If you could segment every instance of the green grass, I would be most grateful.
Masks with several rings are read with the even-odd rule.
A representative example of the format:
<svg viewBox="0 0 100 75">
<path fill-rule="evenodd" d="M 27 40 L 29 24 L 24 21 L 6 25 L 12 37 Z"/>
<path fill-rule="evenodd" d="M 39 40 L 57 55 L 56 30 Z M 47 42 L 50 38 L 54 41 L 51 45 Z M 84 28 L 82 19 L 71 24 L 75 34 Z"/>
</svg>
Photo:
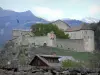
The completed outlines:
<svg viewBox="0 0 100 75">
<path fill-rule="evenodd" d="M 69 56 L 73 56 L 75 59 L 87 61 L 88 60 L 92 57 L 93 57 L 93 54 L 89 52 L 77 52 L 69 50 L 58 49 L 56 48 L 52 48 L 52 51 L 56 52 L 57 55 Z"/>
<path fill-rule="evenodd" d="M 71 56 L 78 60 L 81 60 L 85 61 L 89 60 L 92 56 L 93 58 L 93 54 L 88 52 L 78 52 L 69 50 L 65 50 L 57 48 L 49 47 L 44 47 L 40 48 L 32 49 L 32 51 L 36 54 L 52 54 L 54 51 L 57 55 L 64 56 Z"/>
<path fill-rule="evenodd" d="M 81 68 L 83 64 L 82 62 L 77 62 L 69 60 L 64 60 L 66 61 L 62 61 L 62 67 L 67 68 Z"/>
</svg>

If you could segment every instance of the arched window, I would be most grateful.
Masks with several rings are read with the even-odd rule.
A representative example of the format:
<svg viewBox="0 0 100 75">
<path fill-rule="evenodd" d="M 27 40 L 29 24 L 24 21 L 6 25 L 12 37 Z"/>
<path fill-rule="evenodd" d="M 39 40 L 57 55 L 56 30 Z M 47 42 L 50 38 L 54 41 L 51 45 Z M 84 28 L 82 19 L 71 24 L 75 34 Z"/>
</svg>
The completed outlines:
<svg viewBox="0 0 100 75">
<path fill-rule="evenodd" d="M 44 42 L 43 46 L 47 46 L 46 42 L 45 44 Z"/>
</svg>

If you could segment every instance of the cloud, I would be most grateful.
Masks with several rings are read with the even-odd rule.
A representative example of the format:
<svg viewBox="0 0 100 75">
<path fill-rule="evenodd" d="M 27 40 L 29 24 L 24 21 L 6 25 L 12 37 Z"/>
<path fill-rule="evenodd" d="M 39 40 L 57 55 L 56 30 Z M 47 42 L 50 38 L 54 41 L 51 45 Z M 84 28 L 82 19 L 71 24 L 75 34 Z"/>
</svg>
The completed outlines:
<svg viewBox="0 0 100 75">
<path fill-rule="evenodd" d="M 75 1 L 75 3 L 80 1 L 82 0 L 69 0 L 74 3 Z"/>
<path fill-rule="evenodd" d="M 79 14 L 75 14 L 71 16 L 69 16 L 71 20 L 72 19 L 76 19 L 81 20 L 82 18 L 83 17 Z"/>
<path fill-rule="evenodd" d="M 48 20 L 57 20 L 59 18 L 60 19 L 64 17 L 64 14 L 62 10 L 56 9 L 51 9 L 47 7 L 36 7 L 32 9 L 34 10 L 33 14 L 35 11 L 35 14 L 44 18 Z"/>
<path fill-rule="evenodd" d="M 18 9 L 14 8 L 10 10 L 14 10 L 16 12 L 24 12 L 30 9 L 25 8 L 23 9 Z"/>
<path fill-rule="evenodd" d="M 89 12 L 91 15 L 95 15 L 100 13 L 100 6 L 98 5 L 93 5 L 89 8 Z"/>
<path fill-rule="evenodd" d="M 67 0 L 68 4 L 69 2 L 71 6 L 72 5 L 75 4 L 75 6 L 78 2 L 79 4 L 81 0 Z"/>
</svg>

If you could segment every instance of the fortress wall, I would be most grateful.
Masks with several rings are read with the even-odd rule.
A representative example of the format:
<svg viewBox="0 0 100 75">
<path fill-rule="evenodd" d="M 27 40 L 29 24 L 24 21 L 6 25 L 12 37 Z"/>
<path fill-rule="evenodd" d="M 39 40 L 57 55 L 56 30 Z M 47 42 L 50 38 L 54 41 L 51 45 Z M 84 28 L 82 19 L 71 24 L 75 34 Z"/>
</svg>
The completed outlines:
<svg viewBox="0 0 100 75">
<path fill-rule="evenodd" d="M 14 39 L 15 38 L 17 37 L 18 38 L 14 40 L 15 44 L 17 43 L 18 45 L 22 44 L 29 45 L 33 45 L 31 44 L 35 43 L 35 45 L 39 45 L 43 46 L 44 43 L 46 43 L 48 47 L 49 46 L 62 48 L 66 50 L 68 49 L 82 52 L 86 51 L 90 51 L 90 52 L 94 50 L 94 35 L 93 31 L 87 30 L 82 30 L 79 32 L 80 31 L 73 32 L 69 32 L 71 37 L 73 38 L 69 39 L 56 39 L 56 35 L 53 35 L 53 39 L 51 39 L 51 34 L 53 33 L 50 33 L 46 36 L 37 36 L 33 37 L 26 35 L 24 35 L 30 33 L 30 31 L 20 30 L 13 30 L 12 34 Z"/>
<path fill-rule="evenodd" d="M 18 30 L 13 30 L 12 33 L 13 39 L 19 37 L 20 35 L 20 31 Z"/>
<path fill-rule="evenodd" d="M 90 30 L 86 30 L 82 31 L 85 33 L 83 34 L 84 38 L 83 36 L 84 40 L 85 50 L 91 52 L 95 50 L 94 41 L 94 31 Z"/>
<path fill-rule="evenodd" d="M 65 32 L 65 34 L 69 34 L 70 39 L 82 39 L 82 32 L 80 31 L 76 31 L 72 32 Z"/>
<path fill-rule="evenodd" d="M 30 33 L 30 31 L 28 30 L 13 30 L 12 33 L 13 38 L 20 37 L 18 36 L 24 35 Z"/>
<path fill-rule="evenodd" d="M 62 48 L 66 50 L 69 50 L 67 49 L 72 50 L 82 52 L 86 51 L 85 50 L 84 47 L 84 43 L 82 39 L 76 39 L 78 40 L 70 39 L 57 39 L 56 41 L 57 47 Z"/>
<path fill-rule="evenodd" d="M 48 37 L 46 36 L 37 36 L 39 37 L 35 36 L 37 37 L 32 37 L 28 38 L 28 42 L 32 44 L 33 43 L 35 43 L 37 45 L 42 45 L 42 47 L 44 43 L 48 43 Z"/>
</svg>

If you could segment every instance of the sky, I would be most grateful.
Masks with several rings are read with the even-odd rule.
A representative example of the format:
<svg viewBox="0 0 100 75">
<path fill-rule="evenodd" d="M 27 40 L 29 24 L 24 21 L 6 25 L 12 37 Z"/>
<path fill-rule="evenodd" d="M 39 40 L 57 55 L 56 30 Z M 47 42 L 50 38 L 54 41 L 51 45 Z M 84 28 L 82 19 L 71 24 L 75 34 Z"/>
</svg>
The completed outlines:
<svg viewBox="0 0 100 75">
<path fill-rule="evenodd" d="M 76 19 L 81 20 L 83 18 L 91 17 L 93 18 L 100 19 L 100 0 L 0 0 L 0 7 L 2 7 L 4 9 L 8 9 L 13 10 L 19 12 L 21 12 L 29 10 L 35 15 L 39 17 L 43 18 L 50 21 L 60 19 Z"/>
</svg>

